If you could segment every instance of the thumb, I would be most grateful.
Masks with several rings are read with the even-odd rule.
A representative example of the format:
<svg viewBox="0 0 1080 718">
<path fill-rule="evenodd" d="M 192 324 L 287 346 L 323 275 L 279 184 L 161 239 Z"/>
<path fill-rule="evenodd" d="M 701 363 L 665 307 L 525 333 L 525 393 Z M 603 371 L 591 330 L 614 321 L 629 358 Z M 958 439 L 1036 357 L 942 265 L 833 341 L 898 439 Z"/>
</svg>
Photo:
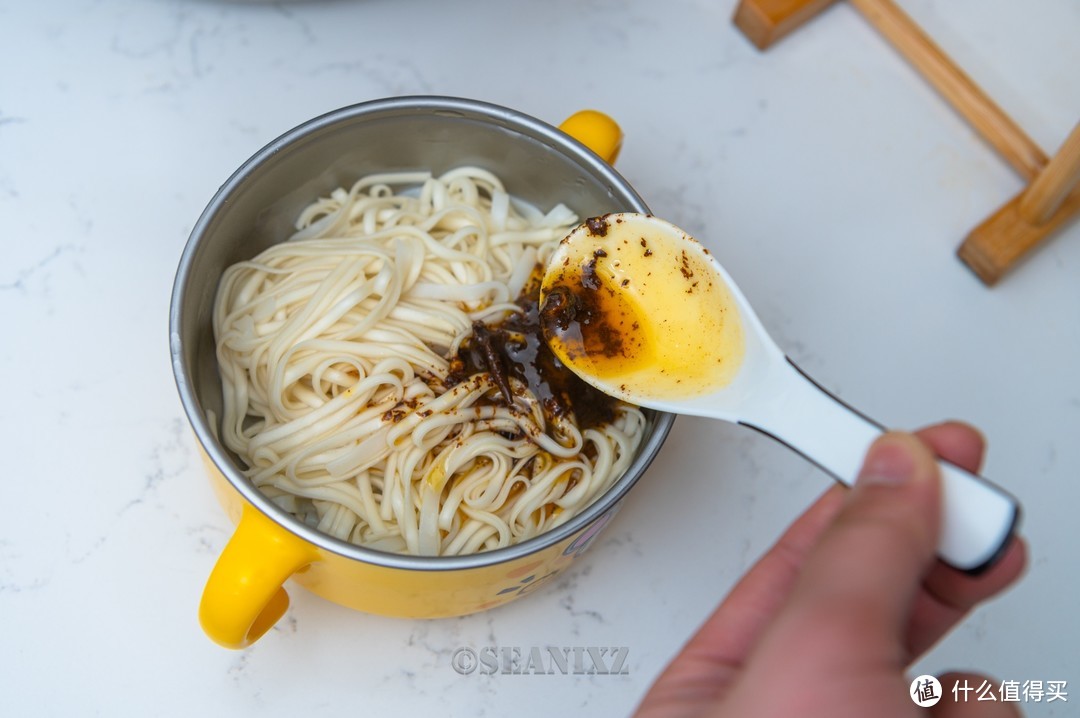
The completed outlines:
<svg viewBox="0 0 1080 718">
<path fill-rule="evenodd" d="M 927 446 L 910 434 L 888 433 L 879 438 L 870 448 L 861 471 L 843 509 L 810 555 L 792 598 L 792 608 L 807 610 L 818 619 L 835 618 L 869 638 L 868 631 L 882 639 L 879 647 L 890 645 L 901 636 L 907 625 L 911 607 L 923 577 L 933 563 L 940 530 L 940 478 L 935 457 Z"/>
</svg>

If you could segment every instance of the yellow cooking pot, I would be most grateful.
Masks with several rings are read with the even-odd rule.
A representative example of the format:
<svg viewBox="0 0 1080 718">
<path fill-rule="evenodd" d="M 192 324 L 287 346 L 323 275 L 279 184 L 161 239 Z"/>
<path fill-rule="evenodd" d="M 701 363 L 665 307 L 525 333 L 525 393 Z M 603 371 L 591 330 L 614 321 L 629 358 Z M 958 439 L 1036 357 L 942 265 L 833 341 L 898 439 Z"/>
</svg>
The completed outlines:
<svg viewBox="0 0 1080 718">
<path fill-rule="evenodd" d="M 263 496 L 244 475 L 241 462 L 217 439 L 222 400 L 210 318 L 219 276 L 229 264 L 252 257 L 290 232 L 299 210 L 313 199 L 366 174 L 421 168 L 437 174 L 462 164 L 479 165 L 500 176 L 511 194 L 537 207 L 549 207 L 561 201 L 582 217 L 617 211 L 648 212 L 645 203 L 610 165 L 621 147 L 621 131 L 609 117 L 593 110 L 576 113 L 557 128 L 507 108 L 476 101 L 442 97 L 401 97 L 362 103 L 320 116 L 284 134 L 254 155 L 219 190 L 195 225 L 178 267 L 170 312 L 171 357 L 180 398 L 202 449 L 216 494 L 237 528 L 210 574 L 199 609 L 200 623 L 211 639 L 229 648 L 244 648 L 259 638 L 286 612 L 289 598 L 282 585 L 290 579 L 328 600 L 362 611 L 389 616 L 428 618 L 462 615 L 501 605 L 534 591 L 566 567 L 610 520 L 622 499 L 656 455 L 674 420 L 672 415 L 649 412 L 647 434 L 630 468 L 604 496 L 563 526 L 511 547 L 459 557 L 419 557 L 380 552 L 337 540 L 302 523 Z"/>
</svg>

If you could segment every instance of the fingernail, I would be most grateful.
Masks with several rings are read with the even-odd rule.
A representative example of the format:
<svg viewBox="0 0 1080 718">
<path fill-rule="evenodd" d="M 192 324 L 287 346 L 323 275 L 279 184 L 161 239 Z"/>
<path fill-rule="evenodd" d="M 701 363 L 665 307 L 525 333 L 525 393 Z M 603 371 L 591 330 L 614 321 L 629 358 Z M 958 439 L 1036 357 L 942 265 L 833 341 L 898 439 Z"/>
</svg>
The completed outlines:
<svg viewBox="0 0 1080 718">
<path fill-rule="evenodd" d="M 857 479 L 857 484 L 895 486 L 900 486 L 910 481 L 917 475 L 915 458 L 905 437 L 893 434 L 886 434 L 876 440 L 868 451 L 861 471 Z"/>
</svg>

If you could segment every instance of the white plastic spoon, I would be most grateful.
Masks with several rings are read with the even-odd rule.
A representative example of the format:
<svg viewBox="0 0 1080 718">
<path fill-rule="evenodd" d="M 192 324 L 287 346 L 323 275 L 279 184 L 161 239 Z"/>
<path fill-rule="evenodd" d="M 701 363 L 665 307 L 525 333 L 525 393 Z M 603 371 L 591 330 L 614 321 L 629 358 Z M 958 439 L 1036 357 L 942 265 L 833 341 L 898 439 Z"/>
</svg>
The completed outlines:
<svg viewBox="0 0 1080 718">
<path fill-rule="evenodd" d="M 675 225 L 648 215 L 625 213 L 590 219 L 563 240 L 548 262 L 540 294 L 545 336 L 554 353 L 587 383 L 631 403 L 667 412 L 717 418 L 749 426 L 793 448 L 846 485 L 852 484 L 870 443 L 885 429 L 826 392 L 793 364 L 770 337 L 733 281 L 703 246 Z M 943 530 L 938 552 L 943 560 L 957 568 L 976 574 L 1000 557 L 1018 523 L 1019 505 L 1010 495 L 988 481 L 941 460 L 944 483 Z"/>
</svg>

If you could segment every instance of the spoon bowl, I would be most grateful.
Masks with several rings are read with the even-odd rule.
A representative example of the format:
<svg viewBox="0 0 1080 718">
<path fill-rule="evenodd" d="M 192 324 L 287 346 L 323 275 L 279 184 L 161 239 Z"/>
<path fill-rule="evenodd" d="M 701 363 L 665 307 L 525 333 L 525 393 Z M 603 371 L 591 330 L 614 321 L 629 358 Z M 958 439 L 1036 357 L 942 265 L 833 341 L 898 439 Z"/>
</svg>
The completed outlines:
<svg viewBox="0 0 1080 718">
<path fill-rule="evenodd" d="M 748 426 L 787 445 L 849 487 L 853 483 L 868 447 L 886 428 L 832 396 L 795 365 L 774 342 L 733 280 L 707 249 L 679 227 L 650 215 L 623 212 L 589 219 L 570 233 L 550 257 L 541 288 L 542 323 L 549 346 L 564 364 L 596 388 L 631 403 L 667 412 L 721 419 Z M 944 461 L 939 461 L 943 480 L 943 524 L 938 556 L 954 567 L 974 574 L 985 570 L 1002 555 L 1019 521 L 1019 505 L 1012 496 L 987 480 Z"/>
</svg>

